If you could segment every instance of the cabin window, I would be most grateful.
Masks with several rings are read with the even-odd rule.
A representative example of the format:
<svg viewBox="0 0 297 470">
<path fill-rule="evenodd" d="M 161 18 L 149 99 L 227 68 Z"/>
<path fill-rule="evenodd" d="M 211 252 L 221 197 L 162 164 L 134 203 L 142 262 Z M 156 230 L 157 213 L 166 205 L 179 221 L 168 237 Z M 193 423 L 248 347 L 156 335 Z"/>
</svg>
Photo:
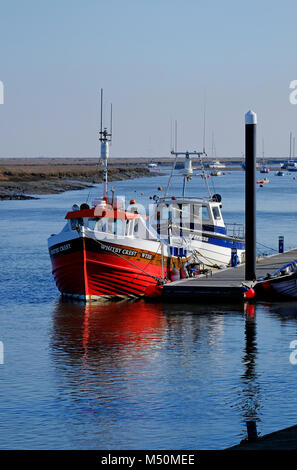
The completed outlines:
<svg viewBox="0 0 297 470">
<path fill-rule="evenodd" d="M 127 236 L 132 236 L 133 234 L 133 232 L 134 220 L 127 220 Z"/>
<path fill-rule="evenodd" d="M 74 218 L 69 220 L 71 220 L 71 229 L 74 230 L 75 230 L 77 226 L 81 226 L 85 225 L 83 223 L 83 218 Z"/>
<path fill-rule="evenodd" d="M 189 204 L 183 204 L 181 207 L 181 212 L 180 216 L 182 217 L 184 223 L 188 222 L 190 219 L 190 210 L 191 208 Z"/>
<path fill-rule="evenodd" d="M 98 219 L 96 218 L 89 218 L 88 221 L 88 228 L 92 230 L 95 230 L 97 227 L 96 226 Z"/>
<path fill-rule="evenodd" d="M 209 215 L 208 208 L 206 206 L 202 206 L 202 220 L 203 222 L 208 221 L 210 221 L 210 217 Z"/>
<path fill-rule="evenodd" d="M 106 232 L 107 230 L 107 223 L 105 218 L 101 219 L 100 219 L 97 221 L 96 230 L 102 232 Z"/>
<path fill-rule="evenodd" d="M 220 212 L 219 208 L 215 206 L 215 207 L 212 208 L 213 215 L 215 220 L 217 220 L 221 218 Z"/>
<path fill-rule="evenodd" d="M 115 235 L 119 236 L 120 237 L 124 237 L 125 235 L 125 226 L 126 228 L 125 220 L 117 219 L 115 222 Z"/>
</svg>

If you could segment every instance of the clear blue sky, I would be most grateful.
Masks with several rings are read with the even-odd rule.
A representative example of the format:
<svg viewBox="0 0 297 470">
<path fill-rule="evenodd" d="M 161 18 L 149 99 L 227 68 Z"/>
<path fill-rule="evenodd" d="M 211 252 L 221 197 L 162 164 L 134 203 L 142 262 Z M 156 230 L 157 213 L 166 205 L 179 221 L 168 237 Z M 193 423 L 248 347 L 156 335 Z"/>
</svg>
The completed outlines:
<svg viewBox="0 0 297 470">
<path fill-rule="evenodd" d="M 289 104 L 289 82 L 297 78 L 296 58 L 297 50 L 296 31 L 297 3 L 293 1 L 267 1 L 131 0 L 1 0 L 0 5 L 0 78 L 5 88 L 5 102 L 0 107 L 0 156 L 96 156 L 98 152 L 99 104 L 100 87 L 104 88 L 106 103 L 106 115 L 111 101 L 114 109 L 114 135 L 112 149 L 112 156 L 136 156 L 167 155 L 170 149 L 170 120 L 178 120 L 179 149 L 201 149 L 203 137 L 203 101 L 206 94 L 206 113 L 207 149 L 211 154 L 211 135 L 213 131 L 218 156 L 241 155 L 244 148 L 244 113 L 251 108 L 258 113 L 258 133 L 259 155 L 263 136 L 266 155 L 287 155 L 289 147 L 289 131 L 297 135 L 297 106 Z"/>
</svg>

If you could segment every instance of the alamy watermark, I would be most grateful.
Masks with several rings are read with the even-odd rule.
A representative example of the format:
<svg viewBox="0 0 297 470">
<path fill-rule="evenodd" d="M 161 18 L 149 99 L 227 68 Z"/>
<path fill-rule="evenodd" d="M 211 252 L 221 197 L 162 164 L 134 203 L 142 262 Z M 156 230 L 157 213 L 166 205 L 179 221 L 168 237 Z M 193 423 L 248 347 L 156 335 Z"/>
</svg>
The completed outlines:
<svg viewBox="0 0 297 470">
<path fill-rule="evenodd" d="M 292 365 L 297 365 L 297 340 L 292 340 L 290 344 L 290 349 L 292 349 L 294 350 L 290 353 L 289 360 Z"/>
<path fill-rule="evenodd" d="M 125 196 L 117 196 L 115 200 L 112 204 L 96 205 L 97 200 L 93 201 L 95 219 L 85 222 L 79 218 L 72 218 L 70 223 L 73 230 L 78 229 L 85 223 L 95 232 L 107 232 L 110 239 L 122 239 L 128 236 L 149 240 L 162 239 L 160 240 L 182 239 L 186 237 L 190 238 L 198 244 L 203 241 L 202 232 L 202 219 L 205 215 L 203 205 L 198 203 L 178 203 L 168 198 L 164 200 L 155 195 L 153 198 L 156 202 L 148 205 L 148 210 L 141 203 L 131 200 L 126 210 L 128 214 L 127 219 L 121 215 L 126 206 Z M 149 228 L 146 224 L 146 219 L 150 220 Z M 220 213 L 215 213 L 215 217 L 220 217 Z M 207 218 L 211 216 L 207 211 Z M 129 221 L 134 222 L 129 225 Z"/>
<path fill-rule="evenodd" d="M 296 105 L 297 103 L 297 80 L 292 80 L 289 85 L 289 88 L 292 90 L 289 95 L 289 100 L 291 104 Z"/>
<path fill-rule="evenodd" d="M 2 81 L 0 79 L 0 104 L 4 104 L 4 85 Z"/>
<path fill-rule="evenodd" d="M 4 345 L 2 341 L 0 341 L 0 365 L 3 364 L 4 364 Z"/>
</svg>

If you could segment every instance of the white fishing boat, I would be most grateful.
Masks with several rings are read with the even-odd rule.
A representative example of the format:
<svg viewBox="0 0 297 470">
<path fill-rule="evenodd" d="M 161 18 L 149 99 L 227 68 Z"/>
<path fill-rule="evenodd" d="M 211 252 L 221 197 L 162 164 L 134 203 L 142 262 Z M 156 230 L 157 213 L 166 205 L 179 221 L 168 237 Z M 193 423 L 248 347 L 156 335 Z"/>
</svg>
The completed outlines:
<svg viewBox="0 0 297 470">
<path fill-rule="evenodd" d="M 163 197 L 154 196 L 156 207 L 152 224 L 159 235 L 164 237 L 168 236 L 169 242 L 177 246 L 182 241 L 188 240 L 193 257 L 197 261 L 209 267 L 223 267 L 233 264 L 235 260 L 239 263 L 244 262 L 245 246 L 243 224 L 225 224 L 223 219 L 221 198 L 219 194 L 211 195 L 203 162 L 204 152 L 174 152 L 170 153 L 175 156 L 169 181 Z M 183 190 L 181 195 L 169 195 L 173 178 L 181 175 L 174 175 L 174 169 L 176 165 L 176 161 L 179 156 L 184 156 Z M 189 181 L 194 181 L 198 177 L 204 181 L 208 192 L 208 197 L 192 197 L 186 196 L 186 187 Z M 201 173 L 193 174 L 192 159 L 196 157 L 200 162 Z"/>
</svg>

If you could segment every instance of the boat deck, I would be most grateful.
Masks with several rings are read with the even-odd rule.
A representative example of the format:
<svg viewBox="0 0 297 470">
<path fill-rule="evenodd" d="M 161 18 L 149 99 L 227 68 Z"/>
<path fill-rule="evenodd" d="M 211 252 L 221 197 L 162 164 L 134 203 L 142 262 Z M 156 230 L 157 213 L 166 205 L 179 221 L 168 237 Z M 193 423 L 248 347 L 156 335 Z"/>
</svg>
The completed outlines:
<svg viewBox="0 0 297 470">
<path fill-rule="evenodd" d="M 260 437 L 254 441 L 244 441 L 239 444 L 234 446 L 225 450 L 241 450 L 239 451 L 245 450 L 249 451 L 250 450 L 268 451 L 279 450 L 297 450 L 297 425 L 291 427 L 274 432 Z"/>
<path fill-rule="evenodd" d="M 173 282 L 165 285 L 163 291 L 163 296 L 169 300 L 175 300 L 179 298 L 193 298 L 197 297 L 201 300 L 202 298 L 215 299 L 239 300 L 243 298 L 243 284 L 250 288 L 253 284 L 245 279 L 245 265 L 242 264 L 236 267 L 220 270 L 212 272 L 208 275 L 202 275 Z M 286 264 L 297 259 L 297 248 L 281 253 L 264 257 L 258 260 L 256 266 L 256 271 L 257 279 L 264 277 L 268 274 L 272 274 Z"/>
</svg>

